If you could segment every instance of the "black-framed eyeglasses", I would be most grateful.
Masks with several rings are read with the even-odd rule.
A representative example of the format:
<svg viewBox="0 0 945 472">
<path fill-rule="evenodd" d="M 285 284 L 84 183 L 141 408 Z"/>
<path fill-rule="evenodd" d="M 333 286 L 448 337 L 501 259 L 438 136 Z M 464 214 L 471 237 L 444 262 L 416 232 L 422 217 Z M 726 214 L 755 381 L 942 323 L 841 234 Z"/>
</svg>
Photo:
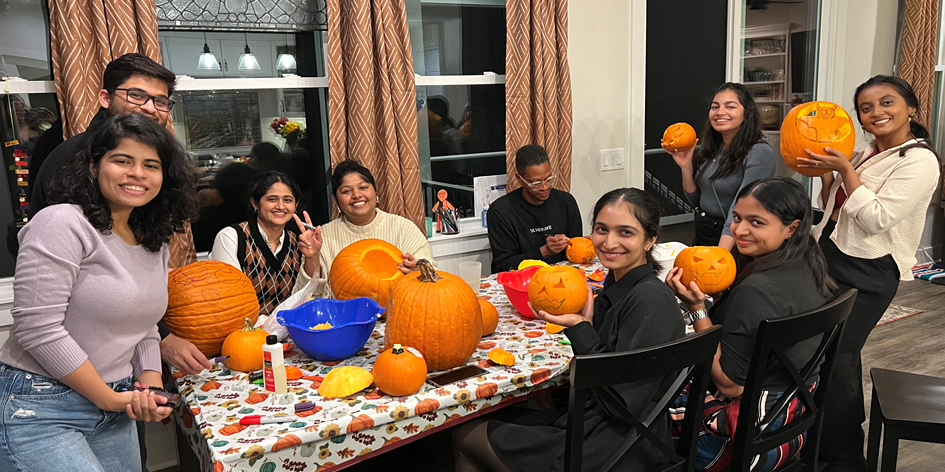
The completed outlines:
<svg viewBox="0 0 945 472">
<path fill-rule="evenodd" d="M 150 95 L 143 90 L 136 88 L 115 88 L 116 91 L 126 91 L 126 101 L 135 105 L 141 106 L 145 105 L 148 101 L 152 101 L 155 109 L 165 112 L 170 112 L 175 102 L 167 97 Z"/>
<path fill-rule="evenodd" d="M 545 179 L 532 182 L 528 182 L 520 175 L 521 180 L 530 188 L 533 190 L 538 190 L 543 186 L 552 187 L 556 178 L 555 174 Z"/>
</svg>

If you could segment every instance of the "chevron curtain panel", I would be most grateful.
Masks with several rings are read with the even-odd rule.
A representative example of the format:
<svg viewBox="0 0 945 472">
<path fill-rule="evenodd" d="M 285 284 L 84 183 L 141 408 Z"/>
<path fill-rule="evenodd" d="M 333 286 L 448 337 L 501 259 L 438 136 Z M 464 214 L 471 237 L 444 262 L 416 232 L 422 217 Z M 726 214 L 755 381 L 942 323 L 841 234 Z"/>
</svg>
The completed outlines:
<svg viewBox="0 0 945 472">
<path fill-rule="evenodd" d="M 68 138 L 84 131 L 99 107 L 97 97 L 100 90 L 103 72 L 108 62 L 126 53 L 139 52 L 160 63 L 161 57 L 154 0 L 49 0 L 51 47 L 54 74 L 58 98 L 62 112 L 64 138 Z"/>
<path fill-rule="evenodd" d="M 328 0 L 328 50 L 327 61 L 329 84 L 329 136 L 331 161 L 334 166 L 346 159 L 357 160 L 370 169 L 376 180 L 380 206 L 385 211 L 405 217 L 424 230 L 424 212 L 419 167 L 416 92 L 410 40 L 404 0 Z"/>
<path fill-rule="evenodd" d="M 539 144 L 545 147 L 550 158 L 553 171 L 557 176 L 554 187 L 569 192 L 571 179 L 572 139 L 572 104 L 570 74 L 567 55 L 568 45 L 568 0 L 507 0 L 506 113 L 506 149 L 510 191 L 520 186 L 519 180 L 511 177 L 515 175 L 514 154 L 522 145 Z"/>
<path fill-rule="evenodd" d="M 931 109 L 933 105 L 934 69 L 937 62 L 937 33 L 939 13 L 939 0 L 905 0 L 905 11 L 899 67 L 899 76 L 909 82 L 915 91 L 920 103 L 920 110 L 914 118 L 920 123 L 928 127 L 931 121 Z"/>
</svg>

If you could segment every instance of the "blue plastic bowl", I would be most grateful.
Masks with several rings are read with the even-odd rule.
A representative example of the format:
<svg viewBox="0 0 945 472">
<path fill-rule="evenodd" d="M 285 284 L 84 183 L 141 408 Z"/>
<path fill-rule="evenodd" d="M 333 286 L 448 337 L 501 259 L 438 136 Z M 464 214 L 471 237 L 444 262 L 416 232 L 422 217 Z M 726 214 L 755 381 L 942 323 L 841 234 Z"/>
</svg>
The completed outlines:
<svg viewBox="0 0 945 472">
<path fill-rule="evenodd" d="M 277 321 L 286 328 L 293 341 L 305 354 L 318 361 L 338 361 L 353 357 L 366 343 L 372 333 L 376 322 L 385 309 L 372 299 L 362 297 L 348 300 L 313 299 L 293 309 L 283 310 L 277 314 Z M 325 322 L 332 324 L 332 328 L 313 331 L 312 327 Z"/>
</svg>

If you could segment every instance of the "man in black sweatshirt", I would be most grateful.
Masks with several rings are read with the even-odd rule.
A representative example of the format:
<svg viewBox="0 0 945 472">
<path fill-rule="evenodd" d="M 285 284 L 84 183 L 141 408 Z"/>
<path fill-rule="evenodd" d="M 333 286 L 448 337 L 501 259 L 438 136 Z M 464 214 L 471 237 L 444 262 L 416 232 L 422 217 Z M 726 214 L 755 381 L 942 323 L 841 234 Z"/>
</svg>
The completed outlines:
<svg viewBox="0 0 945 472">
<path fill-rule="evenodd" d="M 583 227 L 577 201 L 568 193 L 552 188 L 556 177 L 552 172 L 547 152 L 541 145 L 525 145 L 515 153 L 516 173 L 514 178 L 519 179 L 522 187 L 496 200 L 487 211 L 488 234 L 493 257 L 491 268 L 492 273 L 517 269 L 520 262 L 527 259 L 541 260 L 551 265 L 563 260 L 569 239 L 583 235 Z"/>
</svg>

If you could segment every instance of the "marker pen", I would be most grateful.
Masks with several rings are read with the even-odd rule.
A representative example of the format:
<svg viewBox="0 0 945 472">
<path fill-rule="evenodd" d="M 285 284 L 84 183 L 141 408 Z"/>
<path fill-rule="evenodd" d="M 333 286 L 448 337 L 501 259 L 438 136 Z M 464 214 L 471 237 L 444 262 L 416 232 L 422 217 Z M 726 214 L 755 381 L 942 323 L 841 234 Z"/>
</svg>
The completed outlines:
<svg viewBox="0 0 945 472">
<path fill-rule="evenodd" d="M 277 423 L 294 422 L 298 420 L 298 417 L 294 415 L 278 416 L 249 415 L 240 419 L 239 422 L 242 425 L 272 424 Z"/>
</svg>

